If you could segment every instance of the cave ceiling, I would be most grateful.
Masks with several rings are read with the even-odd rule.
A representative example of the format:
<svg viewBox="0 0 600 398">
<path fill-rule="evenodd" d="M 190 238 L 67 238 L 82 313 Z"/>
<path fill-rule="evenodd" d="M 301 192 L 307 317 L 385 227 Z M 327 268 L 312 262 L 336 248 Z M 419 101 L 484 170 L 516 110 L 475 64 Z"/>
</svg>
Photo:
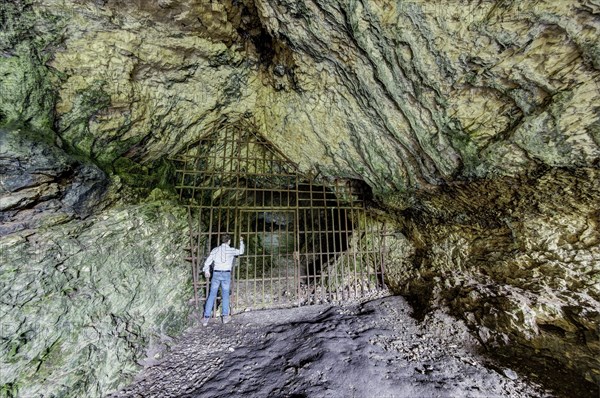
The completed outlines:
<svg viewBox="0 0 600 398">
<path fill-rule="evenodd" d="M 7 2 L 3 13 L 23 28 L 2 41 L 4 57 L 16 59 L 3 72 L 14 77 L 3 80 L 2 118 L 9 122 L 28 119 L 31 97 L 23 99 L 23 92 L 46 87 L 48 92 L 34 104 L 51 116 L 37 123 L 49 125 L 66 145 L 108 167 L 123 157 L 145 166 L 176 153 L 206 133 L 217 121 L 251 116 L 257 130 L 305 170 L 317 170 L 325 174 L 364 180 L 378 193 L 425 189 L 464 179 L 525 174 L 541 167 L 597 167 L 600 156 L 599 5 L 594 1 L 478 2 L 277 0 L 208 1 L 204 0 L 117 1 L 109 0 Z M 34 57 L 39 61 L 38 69 L 24 62 Z M 30 76 L 15 84 L 19 73 Z"/>
</svg>

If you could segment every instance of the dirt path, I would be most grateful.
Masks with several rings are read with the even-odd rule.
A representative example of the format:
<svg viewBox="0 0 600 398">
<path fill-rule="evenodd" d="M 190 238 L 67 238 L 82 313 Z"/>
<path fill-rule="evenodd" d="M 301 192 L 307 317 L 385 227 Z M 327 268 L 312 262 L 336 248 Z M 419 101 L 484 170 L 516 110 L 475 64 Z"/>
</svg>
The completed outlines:
<svg viewBox="0 0 600 398">
<path fill-rule="evenodd" d="M 411 308 L 402 297 L 389 297 L 360 304 L 350 304 L 341 307 L 319 306 L 251 312 L 237 315 L 232 323 L 224 325 L 214 319 L 209 326 L 190 329 L 161 361 L 145 369 L 133 384 L 110 397 L 337 397 L 550 397 L 550 393 L 522 379 L 510 369 L 493 370 L 485 367 L 483 358 L 476 354 L 477 344 L 462 323 L 440 312 L 430 313 L 421 324 L 410 317 Z"/>
</svg>

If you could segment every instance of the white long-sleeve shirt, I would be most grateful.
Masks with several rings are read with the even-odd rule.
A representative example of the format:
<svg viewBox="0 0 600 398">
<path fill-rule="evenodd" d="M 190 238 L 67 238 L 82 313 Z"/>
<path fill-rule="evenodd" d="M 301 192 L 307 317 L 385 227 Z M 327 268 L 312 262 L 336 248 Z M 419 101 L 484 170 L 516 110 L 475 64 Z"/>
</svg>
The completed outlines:
<svg viewBox="0 0 600 398">
<path fill-rule="evenodd" d="M 245 248 L 244 243 L 245 242 L 241 241 L 239 250 L 231 247 L 226 243 L 213 249 L 210 253 L 204 264 L 203 271 L 205 273 L 210 270 L 210 265 L 214 262 L 215 265 L 214 268 L 215 271 L 229 271 L 232 269 L 234 258 L 239 255 L 243 255 Z"/>
</svg>

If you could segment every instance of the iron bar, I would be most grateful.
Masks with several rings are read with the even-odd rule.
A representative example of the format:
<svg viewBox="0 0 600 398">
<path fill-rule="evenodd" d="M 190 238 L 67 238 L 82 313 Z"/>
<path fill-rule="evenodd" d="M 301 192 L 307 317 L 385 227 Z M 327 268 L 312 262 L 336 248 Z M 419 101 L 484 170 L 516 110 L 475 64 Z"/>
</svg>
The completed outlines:
<svg viewBox="0 0 600 398">
<path fill-rule="evenodd" d="M 197 284 L 198 280 L 197 265 L 198 257 L 194 258 L 195 252 L 195 248 L 191 225 L 193 225 L 192 220 L 191 208 L 188 208 L 188 222 L 190 226 L 189 231 L 190 245 L 190 249 L 192 268 L 192 273 L 194 289 L 194 306 L 198 307 L 199 303 L 198 296 L 198 291 Z"/>
<path fill-rule="evenodd" d="M 348 214 L 346 210 L 343 211 L 344 224 L 344 228 L 343 228 L 345 236 L 346 246 L 347 259 L 348 269 L 348 274 L 351 275 L 350 280 L 351 285 L 348 288 L 348 294 L 350 295 L 351 291 L 354 290 L 352 296 L 357 298 L 356 285 L 356 275 L 353 271 L 353 263 L 351 255 L 350 238 L 349 234 L 347 232 L 349 228 L 348 223 Z"/>
<path fill-rule="evenodd" d="M 345 263 L 345 255 L 339 255 L 339 261 L 340 265 L 341 289 L 342 289 L 341 294 L 343 300 L 345 299 L 344 295 L 346 283 L 345 270 L 344 271 Z M 338 214 L 337 221 L 337 231 L 341 230 L 341 211 L 338 206 L 339 204 L 339 195 L 336 195 L 336 207 L 333 211 L 337 210 L 337 216 Z M 346 251 L 343 247 L 343 242 L 342 240 L 343 234 L 339 232 L 335 233 L 333 238 L 338 240 L 338 251 L 341 253 Z M 339 181 L 336 181 L 336 184 L 339 184 Z M 343 186 L 342 188 L 342 194 L 343 192 Z"/>
<path fill-rule="evenodd" d="M 272 257 L 263 257 L 263 261 L 261 261 L 261 274 L 260 272 L 261 277 L 264 277 L 265 271 L 265 259 L 271 260 L 272 262 Z M 262 287 L 262 294 L 261 296 L 262 300 L 261 304 L 264 305 L 265 303 L 265 285 L 263 282 Z M 264 243 L 264 238 L 266 234 L 266 222 L 262 222 L 262 233 L 263 241 Z M 264 245 L 262 249 L 264 255 L 265 251 Z"/>
<path fill-rule="evenodd" d="M 323 238 L 322 219 L 321 214 L 325 212 L 324 205 L 324 201 L 319 210 L 318 209 L 317 222 L 318 224 L 317 237 L 319 244 L 318 257 L 319 271 L 321 278 L 321 302 L 325 303 L 328 299 L 328 291 L 325 286 L 325 282 L 329 283 L 328 273 L 330 273 L 326 267 L 326 263 L 325 258 L 322 253 L 323 253 Z M 325 191 L 325 189 L 323 185 L 323 195 Z"/>
</svg>

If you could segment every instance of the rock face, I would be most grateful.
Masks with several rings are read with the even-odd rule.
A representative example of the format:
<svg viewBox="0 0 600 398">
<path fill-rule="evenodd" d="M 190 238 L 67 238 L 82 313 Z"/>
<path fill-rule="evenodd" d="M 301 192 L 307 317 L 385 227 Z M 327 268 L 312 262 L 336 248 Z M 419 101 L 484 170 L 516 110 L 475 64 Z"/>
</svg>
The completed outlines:
<svg viewBox="0 0 600 398">
<path fill-rule="evenodd" d="M 3 174 L 0 178 L 0 219 L 4 223 L 0 227 L 0 236 L 26 229 L 38 228 L 44 224 L 63 222 L 73 218 L 85 218 L 99 208 L 108 188 L 109 182 L 108 176 L 94 164 L 89 162 L 81 162 L 70 156 L 52 142 L 48 142 L 48 137 L 17 128 L 0 128 L 0 170 Z"/>
<path fill-rule="evenodd" d="M 169 266 L 180 260 L 154 258 L 147 263 L 165 270 L 162 280 L 135 289 L 141 270 L 137 262 L 97 253 L 115 245 L 123 253 L 126 243 L 141 237 L 141 253 L 158 244 L 156 253 L 181 253 L 185 217 L 170 200 L 146 199 L 152 189 L 168 180 L 168 156 L 178 154 L 218 122 L 242 117 L 304 170 L 364 180 L 398 232 L 388 240 L 389 284 L 426 307 L 439 305 L 464 318 L 490 347 L 512 347 L 521 354 L 556 359 L 586 379 L 599 381 L 598 317 L 600 261 L 598 256 L 600 127 L 600 4 L 593 0 L 519 2 L 304 0 L 168 0 L 133 2 L 118 0 L 11 0 L 0 3 L 0 140 L 2 247 L 2 292 L 13 292 L 5 310 L 10 316 L 7 344 L 14 347 L 7 390 L 46 379 L 58 386 L 63 377 L 89 395 L 103 395 L 130 374 L 142 348 L 156 333 L 162 308 L 149 298 L 154 288 L 167 298 L 175 325 L 184 323 L 185 269 Z M 115 356 L 126 373 L 118 377 L 114 369 L 91 376 L 60 373 L 78 367 L 78 353 L 59 355 L 69 364 L 33 374 L 25 362 L 59 352 L 66 331 L 46 340 L 57 345 L 27 344 L 28 313 L 43 313 L 54 322 L 78 322 L 93 312 L 91 307 L 80 314 L 63 279 L 47 286 L 28 278 L 38 274 L 62 275 L 56 259 L 41 257 L 42 249 L 72 240 L 91 242 L 70 257 L 76 278 L 97 282 L 83 270 L 90 262 L 107 275 L 130 268 L 134 274 L 125 289 L 110 289 L 102 314 L 117 314 L 115 331 L 122 326 L 121 304 L 111 304 L 112 293 L 151 318 L 130 324 L 139 329 L 127 354 L 115 343 L 100 345 L 96 353 Z M 63 298 L 61 309 L 48 310 L 44 301 L 51 292 Z M 97 337 L 108 336 L 110 321 Z M 21 284 L 27 294 L 13 293 Z"/>
<path fill-rule="evenodd" d="M 116 208 L 82 221 L 74 221 L 34 231 L 23 231 L 0 238 L 1 273 L 2 355 L 0 359 L 3 381 L 2 391 L 10 396 L 28 397 L 39 396 L 102 396 L 118 387 L 138 371 L 140 361 L 171 336 L 175 336 L 187 325 L 188 301 L 190 293 L 188 267 L 181 259 L 181 245 L 185 238 L 187 223 L 184 212 L 167 200 L 155 200 L 150 202 Z"/>
<path fill-rule="evenodd" d="M 418 197 L 419 208 L 404 212 L 403 235 L 393 243 L 394 252 L 406 254 L 398 258 L 390 257 L 391 272 L 388 276 L 396 292 L 410 296 L 425 310 L 442 306 L 468 323 L 487 347 L 503 355 L 525 358 L 532 356 L 540 362 L 559 363 L 559 368 L 572 369 L 590 381 L 596 382 L 600 376 L 600 338 L 598 326 L 600 322 L 600 281 L 598 267 L 600 263 L 600 214 L 598 207 L 600 196 L 600 173 L 597 169 L 563 170 L 552 169 L 530 179 L 505 178 L 500 180 L 455 185 Z"/>
<path fill-rule="evenodd" d="M 328 173 L 363 178 L 379 193 L 425 188 L 462 178 L 517 174 L 542 166 L 592 166 L 600 156 L 597 105 L 600 99 L 599 87 L 598 6 L 592 1 L 484 4 L 453 2 L 443 5 L 420 1 L 403 2 L 317 1 L 236 1 L 212 2 L 200 0 L 164 1 L 137 6 L 125 1 L 59 2 L 44 0 L 21 12 L 19 22 L 34 20 L 30 29 L 48 37 L 46 72 L 37 62 L 39 80 L 53 85 L 58 93 L 55 128 L 68 145 L 105 165 L 122 156 L 146 164 L 177 151 L 200 135 L 218 118 L 250 112 L 261 132 L 305 169 L 316 167 Z M 19 78 L 25 67 L 13 67 L 2 81 L 3 88 L 19 103 L 29 104 L 22 94 L 36 82 Z M 2 64 L 36 64 L 24 61 L 43 51 L 34 39 L 10 47 Z M 25 118 L 26 112 L 6 103 L 2 112 L 8 120 Z M 34 12 L 46 22 L 29 15 Z"/>
<path fill-rule="evenodd" d="M 530 3 L 502 2 L 477 3 L 412 1 L 408 2 L 316 1 L 260 1 L 258 7 L 269 32 L 294 50 L 290 67 L 296 84 L 280 95 L 264 95 L 264 122 L 273 137 L 289 137 L 306 130 L 318 138 L 305 154 L 317 152 L 320 165 L 335 165 L 335 170 L 360 175 L 378 190 L 421 188 L 464 177 L 519 174 L 540 164 L 555 166 L 580 166 L 597 164 L 599 156 L 597 106 L 600 94 L 597 84 L 600 62 L 598 42 L 598 5 L 593 2 L 542 2 Z M 302 140 L 299 146 L 290 148 L 290 152 L 302 154 Z"/>
</svg>

